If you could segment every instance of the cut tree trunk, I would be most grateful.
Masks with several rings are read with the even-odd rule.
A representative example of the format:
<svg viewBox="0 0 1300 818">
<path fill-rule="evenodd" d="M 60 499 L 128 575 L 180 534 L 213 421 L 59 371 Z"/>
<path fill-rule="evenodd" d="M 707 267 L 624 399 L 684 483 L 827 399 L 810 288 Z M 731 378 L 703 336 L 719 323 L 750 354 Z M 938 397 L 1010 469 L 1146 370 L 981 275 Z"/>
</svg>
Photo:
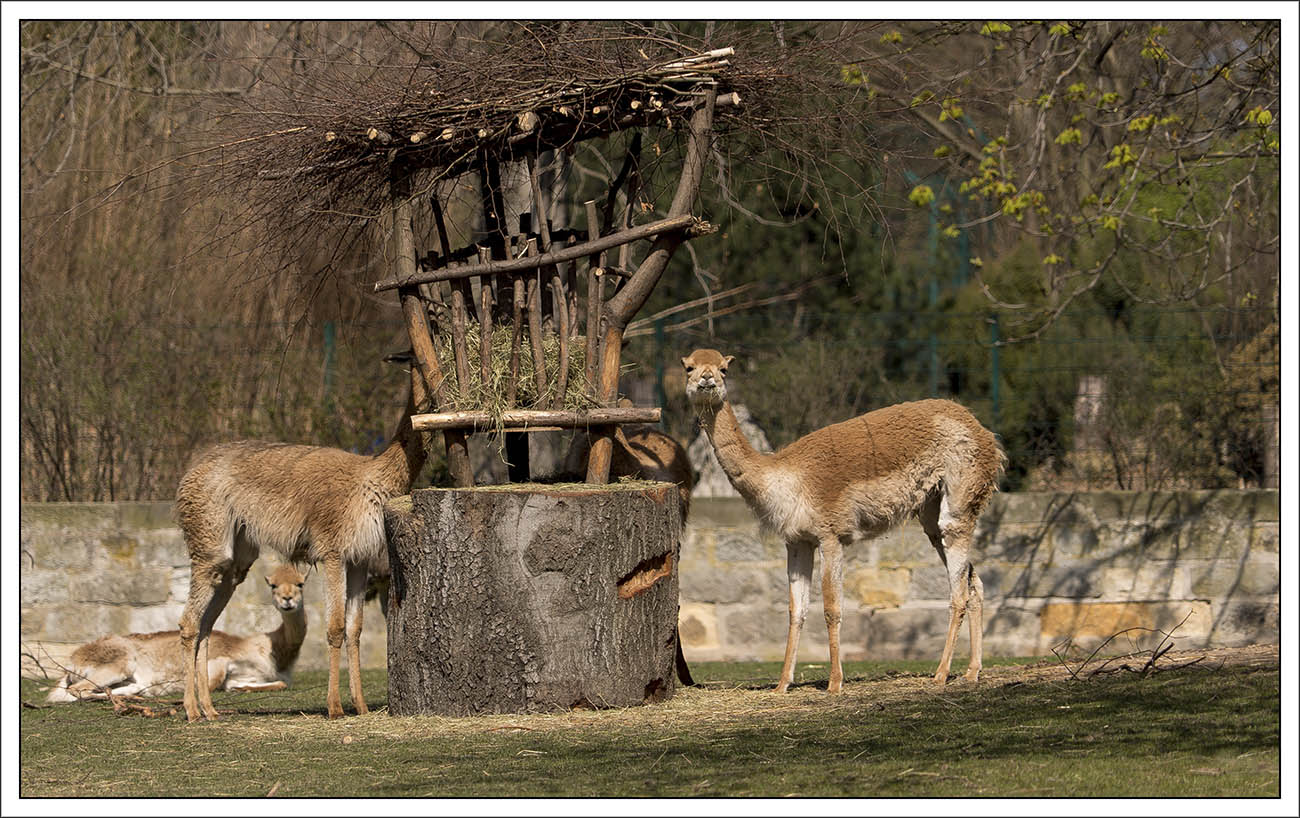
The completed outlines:
<svg viewBox="0 0 1300 818">
<path fill-rule="evenodd" d="M 625 482 L 602 486 L 517 484 L 473 489 L 425 489 L 391 501 L 385 511 L 392 574 L 388 626 L 389 706 L 391 714 L 464 715 L 638 705 L 670 698 L 676 687 L 678 593 L 677 548 L 682 526 L 676 486 L 667 483 Z"/>
</svg>

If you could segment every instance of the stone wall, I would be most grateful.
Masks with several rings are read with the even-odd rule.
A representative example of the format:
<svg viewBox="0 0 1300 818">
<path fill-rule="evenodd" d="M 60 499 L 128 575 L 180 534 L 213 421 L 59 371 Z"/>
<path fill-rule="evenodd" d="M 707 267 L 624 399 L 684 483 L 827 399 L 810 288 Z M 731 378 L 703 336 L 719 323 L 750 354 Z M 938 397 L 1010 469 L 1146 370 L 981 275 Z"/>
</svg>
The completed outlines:
<svg viewBox="0 0 1300 818">
<path fill-rule="evenodd" d="M 977 566 L 986 590 L 985 655 L 1044 655 L 1070 640 L 1085 650 L 1126 627 L 1173 629 L 1179 648 L 1279 641 L 1279 496 L 1277 491 L 1227 492 L 1098 492 L 1083 494 L 996 494 L 977 531 Z M 105 634 L 175 629 L 188 588 L 189 564 L 170 503 L 23 504 L 20 511 L 22 649 L 50 667 L 80 643 Z M 681 633 L 687 660 L 780 659 L 784 651 L 788 597 L 783 544 L 762 532 L 741 499 L 696 497 L 692 505 L 680 561 Z M 937 661 L 947 623 L 947 584 L 941 563 L 914 521 L 877 540 L 846 549 L 843 645 L 845 658 L 913 658 Z M 264 556 L 237 591 L 217 627 L 245 634 L 273 628 L 279 623 L 261 576 L 269 570 Z M 323 589 L 319 572 L 311 571 L 305 590 L 310 625 L 298 668 L 325 667 Z M 825 660 L 825 630 L 816 573 L 800 656 L 807 661 Z M 375 667 L 385 666 L 385 624 L 376 602 L 366 605 L 362 663 Z M 1137 632 L 1111 645 L 1118 650 L 1149 645 L 1160 636 Z M 963 659 L 967 638 L 964 627 L 957 654 Z M 25 658 L 24 673 L 39 671 Z"/>
<path fill-rule="evenodd" d="M 977 568 L 985 588 L 985 656 L 1046 655 L 1068 643 L 1088 651 L 1112 634 L 1128 628 L 1174 629 L 1179 648 L 1274 643 L 1279 640 L 1279 499 L 1277 491 L 1190 491 L 996 494 L 977 531 Z M 741 499 L 704 498 L 693 501 L 680 565 L 681 635 L 688 659 L 780 660 L 784 653 L 788 600 L 784 545 L 760 528 Z M 948 620 L 948 586 L 943 566 L 918 524 L 911 522 L 874 541 L 856 543 L 845 551 L 845 595 L 841 642 L 845 660 L 866 658 L 939 660 Z M 826 660 L 826 631 L 822 613 L 818 564 L 814 566 L 811 603 L 802 638 L 800 657 L 808 661 Z M 1106 647 L 1119 652 L 1159 642 L 1160 635 L 1136 630 Z M 963 626 L 957 656 L 964 660 L 969 638 Z"/>
</svg>

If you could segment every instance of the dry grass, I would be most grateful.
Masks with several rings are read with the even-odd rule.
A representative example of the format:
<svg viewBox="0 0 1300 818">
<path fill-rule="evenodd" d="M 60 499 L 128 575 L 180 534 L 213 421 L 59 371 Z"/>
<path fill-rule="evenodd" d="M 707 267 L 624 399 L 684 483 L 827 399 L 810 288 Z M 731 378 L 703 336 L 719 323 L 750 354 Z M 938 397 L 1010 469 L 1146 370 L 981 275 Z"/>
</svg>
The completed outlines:
<svg viewBox="0 0 1300 818">
<path fill-rule="evenodd" d="M 652 706 L 613 710 L 452 718 L 389 716 L 378 694 L 371 715 L 324 720 L 319 674 L 305 674 L 293 691 L 271 695 L 218 697 L 224 720 L 185 726 L 180 719 L 115 716 L 108 705 L 92 704 L 22 710 L 22 794 L 29 796 L 178 795 L 315 797 L 326 796 L 784 796 L 1026 796 L 1276 796 L 1280 790 L 1278 647 L 1168 654 L 1149 676 L 1119 670 L 1088 676 L 1055 660 L 987 667 L 980 684 L 956 681 L 937 689 L 920 663 L 852 663 L 842 696 L 825 695 L 825 665 L 803 665 L 789 694 L 774 694 L 768 666 L 699 664 L 693 670 L 705 683 Z M 367 671 L 367 690 L 382 691 L 381 673 Z M 24 698 L 36 702 L 35 684 L 24 682 Z"/>
</svg>

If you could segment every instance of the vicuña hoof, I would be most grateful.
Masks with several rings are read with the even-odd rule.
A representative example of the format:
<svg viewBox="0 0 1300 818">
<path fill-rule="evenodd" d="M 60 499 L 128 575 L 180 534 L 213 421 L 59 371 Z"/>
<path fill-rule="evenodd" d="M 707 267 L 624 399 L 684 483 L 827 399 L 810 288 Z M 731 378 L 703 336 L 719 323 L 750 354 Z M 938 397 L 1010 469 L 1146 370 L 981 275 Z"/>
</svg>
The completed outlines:
<svg viewBox="0 0 1300 818">
<path fill-rule="evenodd" d="M 971 668 L 964 674 L 964 678 L 968 681 L 973 682 L 978 682 L 980 673 L 980 668 Z"/>
</svg>

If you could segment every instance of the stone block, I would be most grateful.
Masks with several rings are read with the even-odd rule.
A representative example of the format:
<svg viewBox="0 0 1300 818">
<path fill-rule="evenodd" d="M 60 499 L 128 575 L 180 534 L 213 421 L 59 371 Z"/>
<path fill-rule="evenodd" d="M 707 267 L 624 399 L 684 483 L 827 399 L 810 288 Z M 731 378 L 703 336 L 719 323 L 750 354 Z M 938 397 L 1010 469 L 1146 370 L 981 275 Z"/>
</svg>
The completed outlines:
<svg viewBox="0 0 1300 818">
<path fill-rule="evenodd" d="M 129 632 L 130 607 L 119 605 L 71 604 L 49 608 L 44 619 L 44 630 L 40 635 L 41 639 L 59 642 L 74 642 L 79 644 L 96 639 L 102 636 Z"/>
<path fill-rule="evenodd" d="M 1111 601 L 1140 601 L 1178 599 L 1185 597 L 1188 593 L 1187 572 L 1178 562 L 1171 560 L 1139 561 L 1135 566 L 1106 564 L 1101 566 L 1097 586 L 1102 597 Z"/>
<path fill-rule="evenodd" d="M 1009 570 L 1004 578 L 1000 579 L 1000 598 L 1037 598 L 1056 597 L 1079 598 L 1097 597 L 1101 595 L 1099 568 L 1094 562 L 1078 560 L 1058 563 L 1024 565 L 1017 573 L 1014 568 Z"/>
<path fill-rule="evenodd" d="M 719 532 L 714 549 L 715 558 L 720 562 L 761 562 L 785 558 L 785 548 L 771 538 L 765 538 L 758 532 L 745 529 L 728 529 Z"/>
<path fill-rule="evenodd" d="M 940 600 L 946 602 L 950 599 L 950 589 L 947 571 L 944 565 L 935 559 L 932 564 L 914 568 L 911 572 L 911 581 L 907 594 L 907 601 L 920 600 Z M 986 597 L 988 589 L 986 582 Z M 984 571 L 980 570 L 981 576 Z"/>
<path fill-rule="evenodd" d="M 1000 560 L 1010 562 L 1022 562 L 1050 558 L 1053 546 L 1052 540 L 1046 536 L 1046 529 L 1040 524 L 1010 524 L 994 529 L 989 529 L 988 537 L 980 537 L 977 532 L 975 547 L 982 560 Z"/>
<path fill-rule="evenodd" d="M 150 633 L 160 631 L 178 630 L 179 620 L 183 610 L 183 605 L 172 603 L 133 608 L 127 626 L 127 632 L 138 633 Z"/>
<path fill-rule="evenodd" d="M 859 568 L 845 576 L 844 585 L 845 595 L 868 607 L 899 607 L 908 595 L 911 570 L 904 568 Z"/>
<path fill-rule="evenodd" d="M 679 578 L 681 599 L 696 602 L 713 602 L 721 604 L 782 601 L 788 598 L 788 582 L 784 569 L 773 566 L 730 565 L 724 563 L 713 567 L 706 572 L 682 573 Z"/>
<path fill-rule="evenodd" d="M 737 657 L 753 657 L 745 660 L 763 661 L 783 658 L 785 641 L 788 630 L 788 610 L 786 606 L 777 607 L 772 605 L 755 604 L 718 606 L 719 642 L 728 652 Z"/>
<path fill-rule="evenodd" d="M 1277 596 L 1280 591 L 1280 573 L 1277 557 L 1271 559 L 1251 560 L 1243 563 L 1233 560 L 1202 561 L 1193 571 L 1192 594 L 1198 598 L 1209 599 L 1269 596 Z"/>
<path fill-rule="evenodd" d="M 1257 550 L 1276 553 L 1280 550 L 1280 527 L 1278 522 L 1255 522 L 1251 527 L 1249 544 L 1252 550 Z"/>
<path fill-rule="evenodd" d="M 155 502 L 127 502 L 119 503 L 119 526 L 122 530 L 141 531 L 176 528 L 177 524 L 174 512 L 174 503 L 165 501 Z"/>
<path fill-rule="evenodd" d="M 28 604 L 25 599 L 20 609 L 19 624 L 19 634 L 24 640 L 43 636 L 47 630 L 46 620 L 57 609 L 57 605 L 35 604 Z"/>
<path fill-rule="evenodd" d="M 680 554 L 682 561 L 682 570 L 686 570 L 686 559 L 702 565 L 711 564 L 714 558 L 714 549 L 717 537 L 717 530 L 713 528 L 688 526 L 684 530 L 681 540 Z"/>
<path fill-rule="evenodd" d="M 26 569 L 20 572 L 20 595 L 24 605 L 31 605 L 47 603 L 67 603 L 69 599 L 68 573 L 60 570 L 45 570 L 37 568 L 35 569 Z"/>
<path fill-rule="evenodd" d="M 692 501 L 689 518 L 688 527 L 696 526 L 716 528 L 721 527 L 732 527 L 749 528 L 758 526 L 758 521 L 743 498 L 699 498 Z"/>
<path fill-rule="evenodd" d="M 1077 558 L 1094 556 L 1101 542 L 1099 531 L 1101 525 L 1090 507 L 1081 503 L 1073 503 L 1062 508 L 1058 514 L 1052 518 L 1047 530 L 1055 554 Z"/>
<path fill-rule="evenodd" d="M 89 532 L 118 528 L 119 512 L 116 504 L 106 503 L 21 503 L 20 508 L 20 527 L 41 531 L 66 531 Z"/>
<path fill-rule="evenodd" d="M 83 534 L 59 529 L 40 531 L 24 531 L 23 536 L 23 568 L 32 567 L 73 572 L 83 572 L 100 556 L 101 550 L 94 533 Z"/>
<path fill-rule="evenodd" d="M 1209 643 L 1213 645 L 1241 646 L 1255 644 L 1274 644 L 1280 641 L 1280 606 L 1278 602 L 1256 601 L 1232 601 L 1217 606 L 1217 617 Z"/>
<path fill-rule="evenodd" d="M 1008 605 L 989 606 L 987 602 L 984 613 L 984 654 L 986 658 L 992 656 L 1030 656 L 1039 655 L 1040 651 L 1038 646 L 1040 630 L 1039 609 Z"/>
<path fill-rule="evenodd" d="M 1213 622 L 1209 603 L 1196 600 L 1184 600 L 1172 602 L 1055 602 L 1044 604 L 1040 614 L 1041 636 L 1047 645 L 1068 641 L 1081 642 L 1088 639 L 1104 639 L 1127 629 L 1148 629 L 1152 631 L 1169 631 L 1177 627 L 1177 636 L 1183 638 L 1203 638 L 1210 633 Z M 1116 649 L 1121 650 L 1129 643 L 1124 636 L 1117 640 Z M 1144 635 L 1140 632 L 1133 632 L 1132 639 L 1139 639 Z"/>
<path fill-rule="evenodd" d="M 949 613 L 946 605 L 941 608 L 925 608 L 907 607 L 876 611 L 870 620 L 866 643 L 866 654 L 874 659 L 933 659 L 937 662 L 942 650 L 947 631 Z M 965 636 L 959 640 L 958 653 L 963 645 L 969 646 Z M 963 633 L 969 629 L 963 626 Z"/>
<path fill-rule="evenodd" d="M 679 606 L 679 638 L 684 649 L 701 650 L 717 650 L 720 646 L 719 641 L 716 608 L 715 604 L 685 603 Z"/>
<path fill-rule="evenodd" d="M 68 584 L 70 600 L 74 602 L 116 605 L 152 605 L 166 602 L 170 594 L 171 584 L 171 569 L 145 568 L 129 565 L 119 567 L 106 567 L 92 575 L 71 578 Z"/>
<path fill-rule="evenodd" d="M 891 530 L 877 539 L 879 563 L 883 566 L 908 565 L 935 559 L 935 551 L 928 538 L 918 523 L 911 521 Z"/>
<path fill-rule="evenodd" d="M 180 568 L 188 568 L 190 564 L 188 553 L 181 531 L 177 528 L 156 528 L 137 532 L 134 537 L 136 544 L 136 557 L 141 565 Z"/>
</svg>

